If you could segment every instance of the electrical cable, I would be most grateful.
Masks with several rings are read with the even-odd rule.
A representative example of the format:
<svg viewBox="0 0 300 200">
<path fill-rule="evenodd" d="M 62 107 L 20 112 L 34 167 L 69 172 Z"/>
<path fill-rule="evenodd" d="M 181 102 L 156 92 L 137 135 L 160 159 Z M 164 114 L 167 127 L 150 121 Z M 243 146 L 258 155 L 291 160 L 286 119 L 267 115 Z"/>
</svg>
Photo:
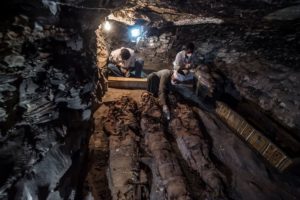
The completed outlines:
<svg viewBox="0 0 300 200">
<path fill-rule="evenodd" d="M 43 2 L 48 3 L 56 4 L 61 6 L 65 6 L 78 9 L 94 10 L 106 10 L 112 12 L 114 10 L 116 10 L 111 8 L 97 7 L 88 7 L 80 6 L 68 3 L 66 3 L 55 1 L 44 0 Z"/>
</svg>

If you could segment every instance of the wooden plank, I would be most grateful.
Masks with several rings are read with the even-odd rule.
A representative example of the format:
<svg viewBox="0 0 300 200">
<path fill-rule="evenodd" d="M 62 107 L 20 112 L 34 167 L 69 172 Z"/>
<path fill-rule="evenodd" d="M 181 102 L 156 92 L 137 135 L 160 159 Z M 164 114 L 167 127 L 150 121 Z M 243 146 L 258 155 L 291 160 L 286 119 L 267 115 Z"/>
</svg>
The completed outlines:
<svg viewBox="0 0 300 200">
<path fill-rule="evenodd" d="M 108 86 L 114 88 L 134 89 L 147 89 L 147 79 L 145 78 L 135 78 L 119 77 L 115 77 L 109 76 L 108 79 Z"/>
</svg>

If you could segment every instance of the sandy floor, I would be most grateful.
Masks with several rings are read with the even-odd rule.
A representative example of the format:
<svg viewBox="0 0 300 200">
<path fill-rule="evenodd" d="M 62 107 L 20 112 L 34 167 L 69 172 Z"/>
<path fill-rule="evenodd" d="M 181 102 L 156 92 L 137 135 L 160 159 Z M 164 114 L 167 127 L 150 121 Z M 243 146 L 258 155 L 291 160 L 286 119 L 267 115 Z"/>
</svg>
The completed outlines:
<svg viewBox="0 0 300 200">
<path fill-rule="evenodd" d="M 138 102 L 140 99 L 142 93 L 146 91 L 145 90 L 135 89 L 122 89 L 112 88 L 108 88 L 108 90 L 102 98 L 102 100 L 103 104 L 97 109 L 93 115 L 93 118 L 94 116 L 96 126 L 100 121 L 102 117 L 106 117 L 108 111 L 108 107 L 104 104 L 113 101 L 115 101 L 123 96 L 127 96 L 131 97 Z"/>
<path fill-rule="evenodd" d="M 120 97 L 125 96 L 123 95 L 129 96 L 138 101 L 139 101 L 140 98 L 142 93 L 146 91 L 145 90 L 133 89 L 131 90 L 127 89 L 123 89 L 109 88 L 105 95 L 103 97 L 103 102 L 106 102 L 113 101 L 120 98 Z"/>
</svg>

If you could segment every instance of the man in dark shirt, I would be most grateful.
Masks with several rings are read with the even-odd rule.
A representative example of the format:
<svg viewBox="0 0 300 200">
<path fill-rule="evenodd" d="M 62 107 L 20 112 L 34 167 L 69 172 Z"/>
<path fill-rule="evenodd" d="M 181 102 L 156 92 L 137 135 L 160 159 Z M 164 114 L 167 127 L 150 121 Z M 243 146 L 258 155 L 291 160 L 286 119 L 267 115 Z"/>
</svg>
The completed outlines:
<svg viewBox="0 0 300 200">
<path fill-rule="evenodd" d="M 205 105 L 193 91 L 191 88 L 187 87 L 187 85 L 185 84 L 191 83 L 191 80 L 186 81 L 185 78 L 186 78 L 184 72 L 181 70 L 171 70 L 166 69 L 162 70 L 159 70 L 161 71 L 151 73 L 147 78 L 148 84 L 148 91 L 152 93 L 155 97 L 159 97 L 160 104 L 163 106 L 163 111 L 165 115 L 168 120 L 170 119 L 170 115 L 169 108 L 167 104 L 167 97 L 169 92 L 172 91 L 179 93 L 184 99 L 191 101 L 196 104 L 203 109 L 209 111 L 211 111 L 211 107 L 210 109 L 208 105 Z"/>
</svg>

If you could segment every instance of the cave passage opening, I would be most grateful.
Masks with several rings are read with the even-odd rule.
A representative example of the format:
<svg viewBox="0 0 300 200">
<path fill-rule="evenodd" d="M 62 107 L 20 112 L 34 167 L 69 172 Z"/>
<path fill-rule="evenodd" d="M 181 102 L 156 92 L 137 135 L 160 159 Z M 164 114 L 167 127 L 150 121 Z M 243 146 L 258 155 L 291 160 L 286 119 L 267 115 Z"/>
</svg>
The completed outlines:
<svg viewBox="0 0 300 200">
<path fill-rule="evenodd" d="M 125 17 L 125 23 L 120 19 L 117 21 L 113 20 L 108 16 L 99 26 L 96 31 L 97 41 L 97 66 L 101 68 L 105 71 L 107 70 L 108 60 L 112 51 L 123 47 L 131 49 L 134 51 L 136 57 L 142 59 L 144 64 L 141 78 L 145 78 L 149 73 L 163 69 L 172 69 L 172 60 L 170 52 L 174 53 L 179 50 L 173 50 L 172 45 L 175 39 L 175 27 L 163 28 L 159 28 L 148 26 L 148 23 L 141 19 L 138 19 L 133 22 L 127 22 Z"/>
</svg>

